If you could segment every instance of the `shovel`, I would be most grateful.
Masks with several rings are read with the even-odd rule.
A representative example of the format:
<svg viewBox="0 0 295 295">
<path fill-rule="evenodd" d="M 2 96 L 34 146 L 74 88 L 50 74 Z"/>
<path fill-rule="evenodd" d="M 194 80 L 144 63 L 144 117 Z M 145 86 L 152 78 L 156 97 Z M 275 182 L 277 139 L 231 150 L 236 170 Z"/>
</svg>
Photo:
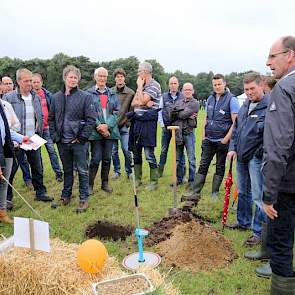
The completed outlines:
<svg viewBox="0 0 295 295">
<path fill-rule="evenodd" d="M 176 135 L 175 137 L 176 132 L 179 128 L 179 126 L 168 126 L 167 129 L 172 131 L 172 173 L 173 191 L 173 197 L 172 202 L 173 208 L 169 208 L 169 215 L 172 215 L 177 213 L 178 212 L 177 205 L 177 198 L 176 189 L 177 185 L 176 166 Z"/>
</svg>

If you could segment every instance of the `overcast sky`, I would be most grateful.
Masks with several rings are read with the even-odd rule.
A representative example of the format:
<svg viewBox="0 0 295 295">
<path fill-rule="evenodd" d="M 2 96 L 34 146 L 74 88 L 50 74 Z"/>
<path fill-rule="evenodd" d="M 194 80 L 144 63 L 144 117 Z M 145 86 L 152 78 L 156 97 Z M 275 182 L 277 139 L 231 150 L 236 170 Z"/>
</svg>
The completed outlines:
<svg viewBox="0 0 295 295">
<path fill-rule="evenodd" d="M 194 74 L 211 71 L 223 73 L 238 72 L 249 70 L 256 70 L 264 73 L 268 71 L 265 62 L 270 46 L 278 37 L 285 35 L 294 35 L 295 29 L 294 18 L 295 0 L 247 0 L 243 1 L 237 0 L 220 1 L 206 0 L 201 1 L 195 0 L 164 1 L 158 0 L 141 1 L 137 0 L 85 0 L 81 1 L 69 0 L 7 0 L 0 4 L 0 34 L 1 38 L 0 49 L 0 57 L 6 56 L 24 59 L 37 58 L 51 58 L 54 54 L 62 52 L 71 56 L 85 55 L 93 61 L 108 61 L 123 57 L 136 56 L 142 61 L 146 59 L 155 59 L 164 67 L 165 71 L 170 72 L 177 70 Z"/>
</svg>

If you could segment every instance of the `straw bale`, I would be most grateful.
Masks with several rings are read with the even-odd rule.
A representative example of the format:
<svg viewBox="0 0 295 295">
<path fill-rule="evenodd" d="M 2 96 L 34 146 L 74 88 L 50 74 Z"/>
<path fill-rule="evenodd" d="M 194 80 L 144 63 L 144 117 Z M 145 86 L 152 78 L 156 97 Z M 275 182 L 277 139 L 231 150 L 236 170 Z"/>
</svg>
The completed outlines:
<svg viewBox="0 0 295 295">
<path fill-rule="evenodd" d="M 92 294 L 91 283 L 99 282 L 104 280 L 117 278 L 127 274 L 122 271 L 118 262 L 114 257 L 108 257 L 104 268 L 101 273 L 95 275 L 86 273 L 81 270 L 77 264 L 76 255 L 79 245 L 75 244 L 67 244 L 57 239 L 51 240 L 51 253 L 46 253 L 39 251 L 33 253 L 29 250 L 20 248 L 15 248 L 8 251 L 4 256 L 0 257 L 0 295 L 68 295 L 88 295 Z M 146 269 L 143 271 L 156 287 L 161 285 L 168 295 L 178 295 L 179 293 L 175 290 L 171 284 L 165 284 L 164 280 L 159 271 Z"/>
</svg>

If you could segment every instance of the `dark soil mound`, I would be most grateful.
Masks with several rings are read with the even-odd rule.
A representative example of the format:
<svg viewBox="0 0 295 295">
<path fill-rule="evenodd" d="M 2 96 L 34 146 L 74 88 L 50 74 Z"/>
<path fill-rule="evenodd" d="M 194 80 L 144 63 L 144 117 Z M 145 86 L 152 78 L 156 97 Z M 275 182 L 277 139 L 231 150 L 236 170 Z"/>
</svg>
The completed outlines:
<svg viewBox="0 0 295 295">
<path fill-rule="evenodd" d="M 107 221 L 98 221 L 96 224 L 90 225 L 87 228 L 85 233 L 88 238 L 98 237 L 102 239 L 111 239 L 115 241 L 119 240 L 120 239 L 125 241 L 126 237 L 131 235 L 134 229 L 130 226 L 125 226 L 111 223 Z"/>
<path fill-rule="evenodd" d="M 197 215 L 190 212 L 178 210 L 176 214 L 170 215 L 172 216 L 162 218 L 160 221 L 156 222 L 155 221 L 151 227 L 146 229 L 150 232 L 148 236 L 145 240 L 145 244 L 148 246 L 152 246 L 162 241 L 164 241 L 170 237 L 176 225 L 184 223 L 190 222 L 193 220 L 202 220 L 200 216 Z"/>
<path fill-rule="evenodd" d="M 156 252 L 162 256 L 165 264 L 174 267 L 182 268 L 193 272 L 214 270 L 226 266 L 234 260 L 235 254 L 232 248 L 232 244 L 218 231 L 212 228 L 210 224 L 199 219 L 187 212 L 179 212 L 181 213 L 164 218 L 159 222 L 155 223 L 154 226 L 149 229 L 150 234 L 146 239 L 146 245 L 155 245 Z"/>
</svg>

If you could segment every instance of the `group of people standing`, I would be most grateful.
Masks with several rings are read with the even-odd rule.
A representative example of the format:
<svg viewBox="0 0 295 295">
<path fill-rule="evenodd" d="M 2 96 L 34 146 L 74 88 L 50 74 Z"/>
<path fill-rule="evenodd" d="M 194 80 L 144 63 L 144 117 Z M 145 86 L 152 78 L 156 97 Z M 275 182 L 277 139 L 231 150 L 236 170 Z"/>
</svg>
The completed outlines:
<svg viewBox="0 0 295 295">
<path fill-rule="evenodd" d="M 19 165 L 22 169 L 25 181 L 30 182 L 36 192 L 35 201 L 52 201 L 43 182 L 43 167 L 40 149 L 27 151 L 20 148 L 21 143 L 30 141 L 30 137 L 36 133 L 47 140 L 46 146 L 57 181 L 64 181 L 59 204 L 66 206 L 71 202 L 75 168 L 78 174 L 80 198 L 76 213 L 87 211 L 89 195 L 95 192 L 95 177 L 101 164 L 101 190 L 112 194 L 109 179 L 112 157 L 114 169 L 113 179 L 120 178 L 121 170 L 118 146 L 120 141 L 125 161 L 125 169 L 127 177 L 131 175 L 133 161 L 136 186 L 142 185 L 142 150 L 150 167 L 150 181 L 146 189 L 155 190 L 164 172 L 171 135 L 168 126 L 178 126 L 176 136 L 177 186 L 184 183 L 186 171 L 186 156 L 189 162 L 187 191 L 182 197 L 184 211 L 198 205 L 212 159 L 216 159 L 216 168 L 212 182 L 212 199 L 216 200 L 224 177 L 226 161 L 236 159 L 238 191 L 237 223 L 227 225 L 229 229 L 244 230 L 252 229 L 253 233 L 246 241 L 246 245 L 261 245 L 259 252 L 249 252 L 244 255 L 250 259 L 271 259 L 269 263 L 255 271 L 260 275 L 267 276 L 272 275 L 272 294 L 295 294 L 295 278 L 293 270 L 293 251 L 295 216 L 295 36 L 279 38 L 271 47 L 267 63 L 278 81 L 276 85 L 270 81 L 265 82 L 259 73 L 251 72 L 244 76 L 243 85 L 247 98 L 240 108 L 238 100 L 228 89 L 224 76 L 220 74 L 214 75 L 212 81 L 213 92 L 206 101 L 206 118 L 202 138 L 202 151 L 199 167 L 196 172 L 195 141 L 195 131 L 200 106 L 194 95 L 194 89 L 191 83 L 184 83 L 180 92 L 178 78 L 173 75 L 168 81 L 169 90 L 162 94 L 159 83 L 153 79 L 151 63 L 146 62 L 140 63 L 138 69 L 137 88 L 135 92 L 125 85 L 126 72 L 121 67 L 114 71 L 115 87 L 107 88 L 108 70 L 100 66 L 94 72 L 95 85 L 85 91 L 78 88 L 82 73 L 75 66 L 69 65 L 63 69 L 64 87 L 53 95 L 42 86 L 42 75 L 20 68 L 16 73 L 17 88 L 13 91 L 13 82 L 10 77 L 3 77 L 1 82 L 0 125 L 0 173 L 12 184 Z M 0 180 L 0 222 L 12 223 L 6 210 L 12 207 L 12 193 L 5 180 Z M 162 129 L 160 161 L 158 165 L 155 155 L 158 122 Z M 63 169 L 59 166 L 59 159 L 53 147 L 56 142 Z M 255 213 L 251 212 L 254 203 Z"/>
</svg>

